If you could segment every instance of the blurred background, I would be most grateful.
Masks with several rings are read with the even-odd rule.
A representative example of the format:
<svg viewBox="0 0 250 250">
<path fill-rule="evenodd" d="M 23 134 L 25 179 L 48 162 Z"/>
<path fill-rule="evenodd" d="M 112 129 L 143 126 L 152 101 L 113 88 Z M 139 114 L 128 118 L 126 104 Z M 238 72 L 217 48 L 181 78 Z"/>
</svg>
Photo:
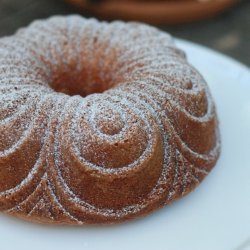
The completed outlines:
<svg viewBox="0 0 250 250">
<path fill-rule="evenodd" d="M 88 17 L 93 16 L 97 16 L 102 19 L 122 18 L 128 20 L 144 20 L 157 26 L 161 29 L 170 32 L 173 36 L 201 44 L 226 54 L 247 65 L 250 66 L 250 0 L 160 0 L 156 1 L 144 0 L 80 0 L 0 0 L 0 36 L 12 35 L 18 28 L 28 25 L 32 21 L 36 19 L 46 18 L 52 15 L 61 15 L 77 13 Z"/>
</svg>

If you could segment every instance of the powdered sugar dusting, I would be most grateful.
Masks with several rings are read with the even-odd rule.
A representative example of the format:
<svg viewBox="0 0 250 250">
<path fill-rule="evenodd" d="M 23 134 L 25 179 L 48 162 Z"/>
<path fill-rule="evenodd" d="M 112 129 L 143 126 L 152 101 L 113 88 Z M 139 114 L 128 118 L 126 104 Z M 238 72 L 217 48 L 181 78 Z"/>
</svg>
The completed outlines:
<svg viewBox="0 0 250 250">
<path fill-rule="evenodd" d="M 27 28 L 21 29 L 13 36 L 0 39 L 0 174 L 0 209 L 11 214 L 23 214 L 35 220 L 40 216 L 42 221 L 73 224 L 113 222 L 132 218 L 170 202 L 190 192 L 209 172 L 218 158 L 220 146 L 214 103 L 205 81 L 199 73 L 186 61 L 185 54 L 175 46 L 171 36 L 152 27 L 137 23 L 124 23 L 119 21 L 108 23 L 76 16 L 63 17 L 57 16 L 44 21 L 35 21 Z M 54 92 L 54 88 L 64 93 Z M 17 164 L 14 159 L 20 159 Z"/>
</svg>

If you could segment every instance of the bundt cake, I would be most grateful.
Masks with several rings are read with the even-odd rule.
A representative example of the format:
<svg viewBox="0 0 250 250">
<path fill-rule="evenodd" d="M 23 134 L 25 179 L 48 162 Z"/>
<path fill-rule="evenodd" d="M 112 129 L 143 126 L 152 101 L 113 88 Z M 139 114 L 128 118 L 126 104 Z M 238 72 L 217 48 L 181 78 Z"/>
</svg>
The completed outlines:
<svg viewBox="0 0 250 250">
<path fill-rule="evenodd" d="M 46 223 L 65 224 L 114 223 L 142 216 L 171 202 L 190 192 L 198 185 L 214 166 L 219 155 L 220 145 L 217 117 L 214 104 L 206 83 L 202 76 L 186 61 L 185 54 L 175 46 L 171 37 L 155 28 L 140 23 L 126 23 L 118 21 L 110 23 L 75 16 L 63 17 L 58 16 L 42 21 L 35 21 L 27 28 L 20 29 L 14 36 L 0 38 L 0 210 L 8 214 L 35 222 Z"/>
</svg>

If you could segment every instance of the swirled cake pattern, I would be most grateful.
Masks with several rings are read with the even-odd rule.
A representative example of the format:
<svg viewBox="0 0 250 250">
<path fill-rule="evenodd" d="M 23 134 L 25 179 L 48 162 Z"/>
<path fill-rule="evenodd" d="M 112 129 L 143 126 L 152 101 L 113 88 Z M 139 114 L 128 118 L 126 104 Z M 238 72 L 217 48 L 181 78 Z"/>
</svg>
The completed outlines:
<svg viewBox="0 0 250 250">
<path fill-rule="evenodd" d="M 155 28 L 140 23 L 126 23 L 118 21 L 108 23 L 76 16 L 61 17 L 57 16 L 46 20 L 33 22 L 29 27 L 20 29 L 14 36 L 0 38 L 0 210 L 8 214 L 36 222 L 67 224 L 114 223 L 144 215 L 177 199 L 188 193 L 198 185 L 214 166 L 218 157 L 220 147 L 217 118 L 214 104 L 204 78 L 187 61 L 184 53 L 176 48 L 171 37 Z"/>
</svg>

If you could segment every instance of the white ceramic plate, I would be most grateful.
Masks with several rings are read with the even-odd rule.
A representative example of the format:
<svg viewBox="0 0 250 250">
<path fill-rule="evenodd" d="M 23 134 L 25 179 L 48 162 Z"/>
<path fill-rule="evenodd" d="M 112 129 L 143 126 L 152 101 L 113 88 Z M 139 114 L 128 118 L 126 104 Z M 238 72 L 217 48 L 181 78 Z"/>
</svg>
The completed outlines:
<svg viewBox="0 0 250 250">
<path fill-rule="evenodd" d="M 143 219 L 117 226 L 76 228 L 72 227 L 57 227 L 36 225 L 0 215 L 0 249 L 7 250 L 67 250 L 100 249 L 104 250 L 109 249 L 130 250 L 134 249 L 153 250 L 244 250 L 250 249 L 250 115 L 250 73 L 248 68 L 220 54 L 194 44 L 178 40 L 177 45 L 186 51 L 190 62 L 200 71 L 207 81 L 216 102 L 220 124 L 222 139 L 222 151 L 220 159 L 212 172 L 197 189 L 186 197 Z"/>
</svg>

